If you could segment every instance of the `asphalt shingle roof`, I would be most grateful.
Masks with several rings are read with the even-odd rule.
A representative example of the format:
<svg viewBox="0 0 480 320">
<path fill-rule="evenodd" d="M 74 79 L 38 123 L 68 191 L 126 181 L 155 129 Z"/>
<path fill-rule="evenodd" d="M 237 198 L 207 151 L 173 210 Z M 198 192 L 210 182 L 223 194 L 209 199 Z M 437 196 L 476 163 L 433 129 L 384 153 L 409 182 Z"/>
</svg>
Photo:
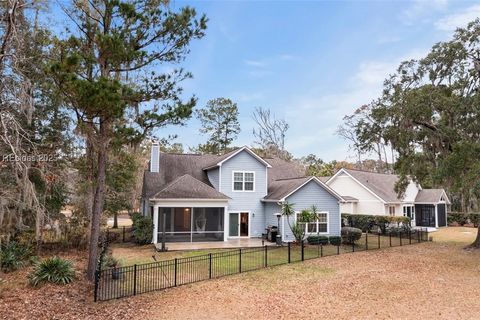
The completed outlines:
<svg viewBox="0 0 480 320">
<path fill-rule="evenodd" d="M 300 177 L 298 178 L 286 179 L 282 180 L 272 181 L 268 186 L 268 195 L 263 199 L 270 200 L 278 200 L 282 199 L 287 195 L 310 179 L 312 177 Z"/>
<path fill-rule="evenodd" d="M 418 203 L 424 202 L 437 203 L 439 202 L 442 195 L 443 195 L 444 191 L 443 189 L 422 189 L 424 190 L 420 190 L 416 197 L 415 202 L 420 202 Z"/>
<path fill-rule="evenodd" d="M 186 199 L 230 199 L 229 197 L 218 191 L 214 188 L 196 179 L 190 175 L 186 174 L 175 180 L 153 196 L 153 198 L 160 199 L 179 199 L 177 198 Z"/>
<path fill-rule="evenodd" d="M 398 175 L 391 174 L 387 174 L 371 172 L 357 170 L 347 169 L 343 169 L 349 174 L 357 180 L 362 184 L 369 189 L 386 202 L 399 202 L 401 201 L 395 191 L 395 184 L 399 179 Z"/>
</svg>

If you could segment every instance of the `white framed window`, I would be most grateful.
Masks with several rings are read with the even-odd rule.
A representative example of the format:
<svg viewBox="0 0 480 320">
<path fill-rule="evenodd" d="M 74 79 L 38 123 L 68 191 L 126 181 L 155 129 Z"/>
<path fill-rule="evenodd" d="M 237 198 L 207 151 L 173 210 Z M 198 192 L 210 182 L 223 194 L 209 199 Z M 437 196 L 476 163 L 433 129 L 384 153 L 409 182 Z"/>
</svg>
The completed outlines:
<svg viewBox="0 0 480 320">
<path fill-rule="evenodd" d="M 232 174 L 232 190 L 236 192 L 254 192 L 255 190 L 255 172 L 251 171 L 233 171 Z"/>
<path fill-rule="evenodd" d="M 395 206 L 389 206 L 389 215 L 391 216 L 395 216 Z"/>
<path fill-rule="evenodd" d="M 328 234 L 329 232 L 329 223 L 328 225 L 329 213 L 327 212 L 318 212 L 317 215 L 318 219 L 314 221 L 310 222 L 299 222 L 300 225 L 304 225 L 306 234 Z M 295 215 L 295 221 L 299 221 L 301 213 L 302 212 L 296 212 Z"/>
</svg>

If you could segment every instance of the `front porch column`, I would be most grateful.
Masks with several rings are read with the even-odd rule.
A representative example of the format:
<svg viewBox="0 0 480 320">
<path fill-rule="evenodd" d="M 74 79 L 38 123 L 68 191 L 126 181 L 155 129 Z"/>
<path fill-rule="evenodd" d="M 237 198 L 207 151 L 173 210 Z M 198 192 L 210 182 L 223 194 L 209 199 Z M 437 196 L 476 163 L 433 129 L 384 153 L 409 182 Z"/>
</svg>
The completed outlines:
<svg viewBox="0 0 480 320">
<path fill-rule="evenodd" d="M 229 219 L 228 206 L 225 206 L 224 209 L 224 241 L 227 241 L 228 239 L 229 223 Z"/>
<path fill-rule="evenodd" d="M 435 227 L 437 228 L 439 227 L 438 218 L 438 204 L 433 205 L 435 206 Z"/>
<path fill-rule="evenodd" d="M 153 235 L 153 239 L 152 241 L 155 245 L 158 241 L 158 228 L 159 210 L 159 205 L 154 205 L 153 223 L 154 225 Z"/>
</svg>

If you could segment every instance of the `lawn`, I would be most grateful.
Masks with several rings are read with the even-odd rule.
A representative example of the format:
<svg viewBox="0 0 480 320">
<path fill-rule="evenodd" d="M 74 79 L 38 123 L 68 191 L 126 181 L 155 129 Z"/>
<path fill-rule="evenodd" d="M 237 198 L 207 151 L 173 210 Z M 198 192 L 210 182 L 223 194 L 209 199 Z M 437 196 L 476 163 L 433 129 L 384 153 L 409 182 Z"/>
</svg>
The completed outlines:
<svg viewBox="0 0 480 320">
<path fill-rule="evenodd" d="M 26 271 L 6 275 L 0 287 L 8 285 L 8 289 L 0 293 L 0 315 L 9 319 L 37 318 L 88 319 L 236 319 L 257 318 L 261 319 L 322 318 L 350 319 L 355 318 L 450 319 L 454 318 L 473 319 L 480 318 L 477 293 L 480 286 L 480 252 L 462 249 L 462 245 L 472 242 L 475 235 L 475 229 L 449 228 L 431 234 L 436 242 L 313 259 L 302 263 L 279 266 L 141 295 L 129 298 L 99 303 L 92 303 L 92 287 L 81 281 L 63 287 L 48 285 L 35 290 L 25 287 L 25 281 L 21 279 Z M 84 268 L 86 260 L 84 255 L 74 259 L 78 269 Z M 76 277 L 83 279 L 80 271 Z"/>
</svg>

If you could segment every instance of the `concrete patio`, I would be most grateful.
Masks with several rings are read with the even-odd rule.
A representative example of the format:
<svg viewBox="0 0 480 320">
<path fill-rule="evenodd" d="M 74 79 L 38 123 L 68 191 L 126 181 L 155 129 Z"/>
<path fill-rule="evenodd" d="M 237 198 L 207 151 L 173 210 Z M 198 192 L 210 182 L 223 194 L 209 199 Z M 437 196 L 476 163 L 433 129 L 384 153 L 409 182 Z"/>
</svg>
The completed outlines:
<svg viewBox="0 0 480 320">
<path fill-rule="evenodd" d="M 256 247 L 260 247 L 265 245 L 270 246 L 275 246 L 276 244 L 272 242 L 267 241 L 260 238 L 242 238 L 238 239 L 230 239 L 226 241 L 199 242 L 167 242 L 166 245 L 169 251 L 195 250 L 204 249 L 214 249 L 237 248 Z M 157 250 L 161 250 L 161 243 L 157 243 L 156 246 Z"/>
</svg>

